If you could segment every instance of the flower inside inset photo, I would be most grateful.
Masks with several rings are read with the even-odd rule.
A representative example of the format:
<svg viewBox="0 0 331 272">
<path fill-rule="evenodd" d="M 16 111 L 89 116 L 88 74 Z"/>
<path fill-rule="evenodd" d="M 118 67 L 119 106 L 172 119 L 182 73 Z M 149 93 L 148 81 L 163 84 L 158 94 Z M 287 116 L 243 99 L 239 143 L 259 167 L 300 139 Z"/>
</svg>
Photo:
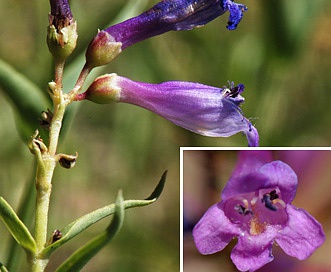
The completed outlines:
<svg viewBox="0 0 331 272">
<path fill-rule="evenodd" d="M 221 193 L 221 199 L 209 208 L 202 217 L 194 226 L 192 232 L 195 245 L 199 252 L 204 255 L 212 254 L 224 250 L 233 239 L 237 241 L 231 251 L 230 256 L 233 263 L 239 271 L 255 271 L 274 260 L 273 247 L 278 246 L 289 256 L 302 260 L 307 259 L 325 242 L 325 234 L 321 224 L 310 214 L 305 210 L 292 204 L 297 192 L 298 178 L 293 169 L 286 163 L 280 160 L 273 160 L 271 151 L 241 151 L 235 168 Z"/>
</svg>

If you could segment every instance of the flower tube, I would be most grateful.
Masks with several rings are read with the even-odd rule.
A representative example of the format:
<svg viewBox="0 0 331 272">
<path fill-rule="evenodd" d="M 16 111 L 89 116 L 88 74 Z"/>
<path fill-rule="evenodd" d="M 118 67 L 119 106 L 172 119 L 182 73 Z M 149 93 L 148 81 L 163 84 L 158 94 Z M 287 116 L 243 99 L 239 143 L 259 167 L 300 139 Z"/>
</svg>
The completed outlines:
<svg viewBox="0 0 331 272">
<path fill-rule="evenodd" d="M 159 35 L 172 30 L 176 31 L 183 30 L 190 30 L 194 28 L 202 26 L 228 11 L 230 12 L 227 28 L 234 31 L 242 18 L 244 13 L 247 9 L 246 5 L 236 3 L 231 0 L 209 0 L 205 1 L 181 0 L 163 0 L 141 15 L 135 17 L 101 31 L 94 37 L 87 50 L 86 57 L 88 65 L 93 67 L 106 64 L 118 55 L 124 49 L 136 43 L 154 36 Z"/>
<path fill-rule="evenodd" d="M 281 161 L 271 161 L 270 153 L 266 151 L 242 151 L 236 168 L 230 179 L 223 190 L 221 196 L 222 200 L 210 207 L 193 229 L 193 236 L 198 250 L 203 254 L 211 254 L 223 250 L 234 237 L 238 237 L 238 242 L 231 252 L 231 259 L 239 271 L 255 271 L 273 260 L 272 249 L 274 241 L 282 248 L 285 253 L 300 260 L 308 258 L 325 240 L 325 235 L 321 225 L 306 211 L 296 207 L 291 204 L 295 196 L 298 183 L 297 176 L 289 166 Z"/>
<path fill-rule="evenodd" d="M 240 108 L 240 104 L 245 100 L 241 95 L 244 89 L 244 85 L 240 84 L 237 86 L 232 85 L 228 88 L 219 88 L 191 82 L 171 81 L 158 84 L 153 84 L 133 81 L 115 74 L 107 74 L 96 79 L 88 89 L 87 91 L 77 96 L 75 100 L 81 100 L 86 99 L 98 103 L 104 103 L 121 102 L 136 105 L 151 111 L 161 116 L 177 125 L 194 132 L 205 136 L 216 137 L 227 137 L 242 131 L 247 137 L 249 146 L 258 146 L 259 140 L 259 136 L 257 130 L 243 114 Z"/>
</svg>

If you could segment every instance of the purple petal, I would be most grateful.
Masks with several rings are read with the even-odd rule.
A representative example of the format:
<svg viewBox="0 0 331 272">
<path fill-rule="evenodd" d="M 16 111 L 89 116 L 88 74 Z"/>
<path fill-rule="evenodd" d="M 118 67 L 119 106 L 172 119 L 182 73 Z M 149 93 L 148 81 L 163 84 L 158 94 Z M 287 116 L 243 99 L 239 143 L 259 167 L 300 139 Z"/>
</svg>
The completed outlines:
<svg viewBox="0 0 331 272">
<path fill-rule="evenodd" d="M 291 205 L 287 205 L 287 211 L 289 218 L 288 225 L 281 231 L 279 233 L 276 239 L 276 241 L 286 254 L 297 258 L 301 260 L 308 258 L 315 250 L 323 244 L 325 240 L 325 236 L 324 232 L 320 223 L 318 222 L 308 213 L 305 210 L 297 208 Z"/>
<path fill-rule="evenodd" d="M 272 161 L 272 155 L 270 151 L 241 151 L 239 154 L 239 159 L 235 169 L 228 182 L 222 192 L 222 199 L 225 200 L 233 197 L 237 195 L 243 194 L 248 192 L 257 191 L 265 186 L 268 177 L 263 174 L 259 173 L 259 169 L 266 163 Z"/>
<path fill-rule="evenodd" d="M 245 5 L 241 4 L 234 3 L 232 0 L 224 0 L 224 7 L 229 10 L 230 14 L 228 22 L 227 29 L 232 30 L 236 29 L 237 26 L 240 22 L 243 16 L 244 11 L 247 11 L 247 7 Z"/>
<path fill-rule="evenodd" d="M 251 147 L 258 147 L 259 145 L 259 135 L 257 129 L 253 126 L 251 126 L 249 130 L 244 132 L 248 141 L 248 146 Z"/>
<path fill-rule="evenodd" d="M 236 266 L 239 271 L 254 271 L 260 268 L 266 264 L 272 261 L 274 258 L 272 254 L 272 241 L 268 244 L 261 247 L 256 247 L 252 248 L 249 244 L 249 240 L 245 239 L 240 239 L 235 247 L 231 253 L 231 258 L 233 262 Z"/>
<path fill-rule="evenodd" d="M 260 268 L 273 260 L 272 249 L 273 241 L 279 231 L 279 227 L 269 226 L 262 234 L 253 236 L 246 233 L 238 238 L 238 243 L 233 249 L 231 253 L 231 258 L 233 262 L 236 266 L 238 270 L 243 271 L 254 271 Z"/>
<path fill-rule="evenodd" d="M 51 13 L 50 14 L 55 20 L 54 24 L 58 27 L 57 23 L 62 23 L 62 24 L 67 20 L 69 21 L 73 19 L 73 15 L 72 15 L 68 1 L 69 0 L 50 0 Z M 63 26 L 65 25 L 61 25 L 61 29 Z"/>
<path fill-rule="evenodd" d="M 291 203 L 295 197 L 298 181 L 297 176 L 293 170 L 286 164 L 281 161 L 275 161 L 261 167 L 260 172 L 265 176 L 269 177 L 268 181 L 265 185 L 265 188 L 272 188 L 277 187 L 281 190 L 282 198 L 286 203 Z"/>
<path fill-rule="evenodd" d="M 223 210 L 220 209 L 220 203 L 218 203 L 209 208 L 205 214 L 195 226 L 193 230 L 193 235 L 195 243 L 197 248 L 201 254 L 211 254 L 223 250 L 227 245 L 233 238 L 235 236 L 239 235 L 240 231 L 236 226 L 232 224 L 229 220 L 224 214 Z"/>
</svg>

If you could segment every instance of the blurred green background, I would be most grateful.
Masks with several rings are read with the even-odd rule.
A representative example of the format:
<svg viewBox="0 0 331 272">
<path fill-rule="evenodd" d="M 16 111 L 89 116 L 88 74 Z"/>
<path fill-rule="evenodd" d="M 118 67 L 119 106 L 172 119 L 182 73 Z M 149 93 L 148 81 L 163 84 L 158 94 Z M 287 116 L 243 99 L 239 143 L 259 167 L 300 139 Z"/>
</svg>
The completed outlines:
<svg viewBox="0 0 331 272">
<path fill-rule="evenodd" d="M 226 31 L 227 14 L 201 28 L 185 32 L 171 32 L 145 41 L 128 48 L 114 61 L 89 77 L 89 83 L 98 75 L 114 72 L 134 80 L 155 83 L 171 80 L 193 81 L 220 87 L 227 85 L 228 80 L 245 84 L 243 111 L 259 130 L 261 146 L 329 146 L 331 137 L 330 110 L 331 33 L 331 2 L 326 0 L 267 0 L 242 1 L 250 8 L 236 31 Z M 60 228 L 83 214 L 114 201 L 118 189 L 122 188 L 125 198 L 144 198 L 148 196 L 164 170 L 169 169 L 168 183 L 160 199 L 151 206 L 127 211 L 124 227 L 114 241 L 95 258 L 86 271 L 178 271 L 179 264 L 179 146 L 248 146 L 245 138 L 241 133 L 228 138 L 207 138 L 184 130 L 143 109 L 128 105 L 97 105 L 86 101 L 69 107 L 59 152 L 80 154 L 76 167 L 69 171 L 58 168 L 55 173 L 50 214 L 50 230 Z M 46 98 L 47 83 L 53 79 L 53 63 L 45 42 L 49 8 L 48 1 L 0 0 L 0 59 L 8 63 L 34 83 L 43 91 L 37 95 L 41 100 Z M 17 105 L 23 105 L 27 99 L 35 100 L 35 95 L 27 91 L 21 99 L 0 87 L 0 192 L 13 207 L 18 208 L 21 196 L 27 192 L 34 175 L 34 160 L 20 136 L 26 139 L 39 124 L 26 127 L 23 120 L 31 120 L 29 109 L 18 114 Z M 78 48 L 66 64 L 64 88 L 68 90 L 72 87 L 84 62 L 83 55 L 88 43 L 97 32 L 111 23 L 137 15 L 157 2 L 144 0 L 129 1 L 117 0 L 98 0 L 94 1 L 71 1 L 73 14 L 78 23 Z M 105 220 L 58 251 L 50 265 L 50 271 L 78 246 L 106 227 L 109 220 Z M 0 261 L 5 262 L 8 251 L 4 246 L 10 239 L 1 223 Z M 45 103 L 36 109 L 36 113 L 50 106 Z M 33 214 L 26 213 L 27 221 L 32 220 Z"/>
</svg>

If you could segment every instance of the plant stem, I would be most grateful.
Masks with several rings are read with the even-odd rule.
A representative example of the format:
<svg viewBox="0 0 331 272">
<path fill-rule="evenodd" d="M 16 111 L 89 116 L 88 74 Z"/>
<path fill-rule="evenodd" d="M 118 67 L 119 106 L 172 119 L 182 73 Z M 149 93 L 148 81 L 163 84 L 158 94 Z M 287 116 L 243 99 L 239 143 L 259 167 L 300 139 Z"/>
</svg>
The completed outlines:
<svg viewBox="0 0 331 272">
<path fill-rule="evenodd" d="M 48 150 L 40 150 L 37 154 L 37 163 L 36 186 L 36 204 L 35 229 L 36 253 L 32 261 L 32 271 L 37 272 L 44 271 L 48 261 L 41 253 L 45 247 L 47 240 L 48 213 L 52 187 L 52 178 L 57 161 L 56 154 L 62 122 L 67 104 L 67 99 L 65 94 L 63 94 L 62 89 L 57 87 L 59 85 L 55 85 L 55 87 L 52 91 L 52 95 L 54 107 L 54 112 L 50 126 L 49 139 L 49 145 Z"/>
<path fill-rule="evenodd" d="M 62 79 L 63 65 L 59 63 L 56 67 L 56 81 L 49 84 L 50 92 L 53 102 L 53 116 L 50 124 L 49 139 L 49 144 L 48 148 L 44 147 L 42 149 L 40 142 L 36 144 L 34 148 L 37 159 L 36 190 L 36 203 L 35 226 L 35 230 L 36 252 L 31 261 L 33 272 L 43 272 L 48 264 L 49 258 L 44 256 L 42 252 L 46 245 L 47 241 L 47 231 L 49 206 L 52 188 L 52 179 L 55 167 L 58 160 L 57 150 L 62 123 L 66 107 L 72 102 L 84 83 L 91 69 L 89 67 L 85 66 L 82 71 L 73 90 L 68 94 L 64 93 L 62 89 Z"/>
<path fill-rule="evenodd" d="M 92 69 L 86 64 L 85 64 L 80 74 L 73 90 L 68 93 L 68 97 L 70 102 L 74 101 L 75 98 L 78 93 L 81 89 L 86 80 L 87 77 Z"/>
<path fill-rule="evenodd" d="M 55 65 L 55 75 L 54 80 L 57 86 L 61 86 L 62 85 L 63 73 L 65 61 L 57 61 L 57 63 Z"/>
<path fill-rule="evenodd" d="M 46 266 L 48 262 L 48 259 L 44 259 L 42 255 L 40 254 L 44 248 L 47 240 L 47 231 L 48 215 L 49 205 L 51 193 L 51 184 L 52 178 L 56 163 L 53 157 L 46 154 L 43 158 L 43 163 L 42 165 L 38 163 L 37 169 L 36 182 L 36 189 L 37 193 L 36 198 L 36 205 L 35 228 L 36 253 L 33 260 L 32 267 L 32 271 L 37 272 L 44 271 Z"/>
</svg>

